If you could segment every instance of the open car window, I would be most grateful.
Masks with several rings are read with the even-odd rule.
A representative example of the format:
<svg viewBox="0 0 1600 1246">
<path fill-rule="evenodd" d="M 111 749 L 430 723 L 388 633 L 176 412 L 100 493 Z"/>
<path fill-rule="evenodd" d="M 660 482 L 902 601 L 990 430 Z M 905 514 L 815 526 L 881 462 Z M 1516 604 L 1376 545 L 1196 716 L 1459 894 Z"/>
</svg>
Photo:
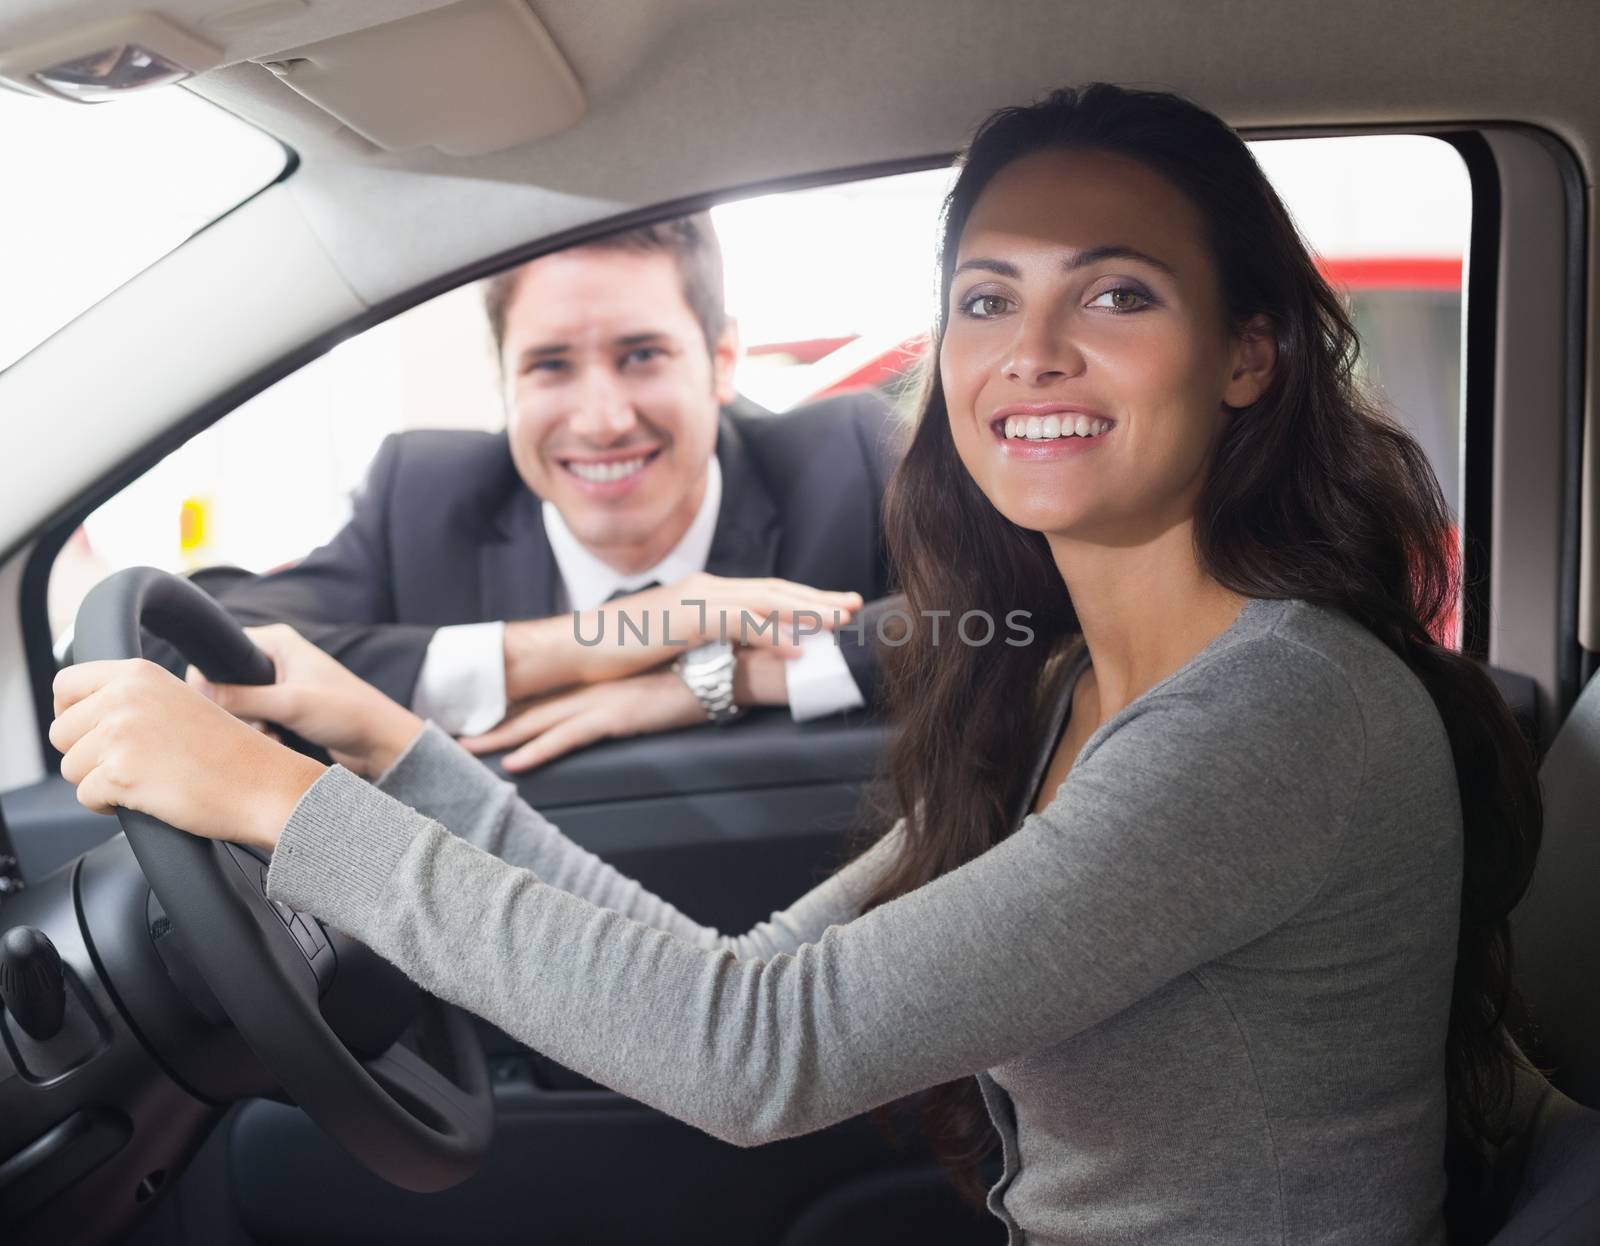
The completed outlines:
<svg viewBox="0 0 1600 1246">
<path fill-rule="evenodd" d="M 0 90 L 0 166 L 5 169 L 7 192 L 0 196 L 0 269 L 7 294 L 0 302 L 0 371 L 160 257 L 279 176 L 290 156 L 281 143 L 181 88 L 169 86 L 109 104 L 72 104 Z"/>
<path fill-rule="evenodd" d="M 179 572 L 220 563 L 265 572 L 298 559 L 338 530 L 379 443 L 387 434 L 419 426 L 502 430 L 506 419 L 479 286 L 458 288 L 345 342 L 199 434 L 89 516 L 57 560 L 50 583 L 50 630 L 60 648 L 82 595 L 108 572 L 141 563 Z M 939 169 L 726 202 L 711 211 L 724 254 L 728 306 L 744 345 L 735 380 L 742 395 L 774 413 L 850 390 L 878 389 L 909 415 L 936 295 L 935 250 L 940 206 L 954 173 Z M 1466 168 L 1450 144 L 1421 135 L 1389 135 L 1265 141 L 1251 145 L 1333 283 L 1347 296 L 1363 340 L 1362 372 L 1429 453 L 1448 501 L 1459 512 L 1462 429 L 1463 266 L 1469 240 L 1471 188 Z"/>
</svg>

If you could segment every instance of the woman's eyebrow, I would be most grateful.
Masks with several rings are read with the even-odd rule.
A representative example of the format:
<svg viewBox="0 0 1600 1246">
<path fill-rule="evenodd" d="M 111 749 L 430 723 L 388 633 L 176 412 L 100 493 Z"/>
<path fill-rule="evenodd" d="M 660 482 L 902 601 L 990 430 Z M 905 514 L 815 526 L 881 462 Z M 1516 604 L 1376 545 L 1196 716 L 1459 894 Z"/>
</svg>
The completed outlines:
<svg viewBox="0 0 1600 1246">
<path fill-rule="evenodd" d="M 1112 244 L 1080 251 L 1073 257 L 1062 264 L 1063 271 L 1070 272 L 1107 260 L 1115 259 L 1132 260 L 1146 264 L 1173 277 L 1177 276 L 1175 270 L 1165 262 L 1149 254 L 1128 246 Z"/>
<path fill-rule="evenodd" d="M 1015 265 L 1007 261 L 988 258 L 975 258 L 962 262 L 954 271 L 953 276 L 968 270 L 980 270 L 994 273 L 1000 276 L 1015 279 L 1021 277 L 1020 269 Z"/>
<path fill-rule="evenodd" d="M 1080 250 L 1062 262 L 1062 271 L 1069 273 L 1106 260 L 1119 259 L 1132 260 L 1146 264 L 1173 277 L 1178 275 L 1168 263 L 1137 249 L 1117 243 Z M 1014 279 L 1020 278 L 1021 272 L 1018 266 L 1006 260 L 986 257 L 976 257 L 960 263 L 953 275 L 969 270 L 987 271 L 1003 277 Z"/>
</svg>

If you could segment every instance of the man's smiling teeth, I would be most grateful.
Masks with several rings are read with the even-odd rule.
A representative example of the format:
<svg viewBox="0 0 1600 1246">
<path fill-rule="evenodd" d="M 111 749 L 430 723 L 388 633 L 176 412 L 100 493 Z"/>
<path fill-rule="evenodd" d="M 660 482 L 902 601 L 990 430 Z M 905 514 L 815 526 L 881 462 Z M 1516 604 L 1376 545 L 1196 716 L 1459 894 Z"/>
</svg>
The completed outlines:
<svg viewBox="0 0 1600 1246">
<path fill-rule="evenodd" d="M 1003 435 L 1009 439 L 1045 440 L 1070 436 L 1089 437 L 1101 435 L 1111 427 L 1112 422 L 1083 415 L 1050 415 L 1006 417 Z"/>
<path fill-rule="evenodd" d="M 574 461 L 567 464 L 568 468 L 577 476 L 588 481 L 599 483 L 615 481 L 631 476 L 643 468 L 647 460 L 646 456 L 610 463 L 582 463 Z"/>
</svg>

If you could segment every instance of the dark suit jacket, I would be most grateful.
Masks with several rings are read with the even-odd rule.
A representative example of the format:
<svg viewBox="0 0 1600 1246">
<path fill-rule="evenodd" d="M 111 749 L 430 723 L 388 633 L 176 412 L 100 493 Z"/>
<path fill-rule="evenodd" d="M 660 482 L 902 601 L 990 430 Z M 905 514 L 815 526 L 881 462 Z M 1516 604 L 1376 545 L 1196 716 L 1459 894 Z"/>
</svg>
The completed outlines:
<svg viewBox="0 0 1600 1246">
<path fill-rule="evenodd" d="M 416 429 L 389 436 L 382 444 L 345 528 L 293 567 L 261 577 L 221 568 L 195 577 L 244 624 L 286 621 L 399 702 L 409 705 L 431 637 L 439 626 L 552 616 L 559 571 L 542 522 L 541 503 L 516 473 L 504 434 Z M 746 405 L 721 412 L 716 448 L 724 491 L 705 570 L 723 576 L 776 576 L 824 589 L 860 592 L 869 603 L 890 591 L 880 503 L 900 443 L 888 408 L 873 394 L 831 398 L 779 417 Z M 878 692 L 870 624 L 861 643 L 847 633 L 840 642 L 848 665 L 870 705 Z"/>
</svg>

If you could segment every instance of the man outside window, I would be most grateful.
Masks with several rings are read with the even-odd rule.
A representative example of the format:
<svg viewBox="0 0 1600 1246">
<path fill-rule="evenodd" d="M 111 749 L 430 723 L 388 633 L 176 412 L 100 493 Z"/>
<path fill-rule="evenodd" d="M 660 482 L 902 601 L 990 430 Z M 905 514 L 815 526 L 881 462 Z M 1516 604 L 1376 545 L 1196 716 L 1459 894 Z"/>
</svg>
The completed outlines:
<svg viewBox="0 0 1600 1246">
<path fill-rule="evenodd" d="M 598 739 L 733 718 L 751 704 L 787 704 L 797 721 L 863 706 L 877 693 L 871 626 L 828 632 L 890 589 L 880 503 L 897 451 L 888 407 L 874 395 L 842 395 L 781 416 L 762 412 L 734 394 L 737 331 L 723 307 L 721 255 L 707 214 L 635 229 L 534 260 L 486 283 L 486 306 L 499 353 L 508 419 L 506 434 L 414 429 L 385 439 L 346 527 L 293 568 L 212 588 L 241 622 L 293 624 L 363 677 L 486 753 L 506 750 L 505 768 L 524 770 Z M 775 616 L 800 634 L 761 627 Z"/>
</svg>

